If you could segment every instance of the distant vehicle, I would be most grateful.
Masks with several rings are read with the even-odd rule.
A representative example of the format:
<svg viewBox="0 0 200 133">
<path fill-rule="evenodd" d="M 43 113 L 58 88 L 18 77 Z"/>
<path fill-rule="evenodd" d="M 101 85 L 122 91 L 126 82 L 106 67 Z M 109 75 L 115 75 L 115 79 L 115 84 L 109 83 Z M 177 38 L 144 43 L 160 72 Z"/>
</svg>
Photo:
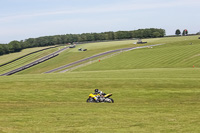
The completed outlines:
<svg viewBox="0 0 200 133">
<path fill-rule="evenodd" d="M 70 45 L 69 48 L 75 48 L 77 46 L 73 45 Z"/>
<path fill-rule="evenodd" d="M 77 50 L 82 51 L 87 51 L 87 49 L 78 48 L 80 49 Z"/>
<path fill-rule="evenodd" d="M 137 44 L 143 44 L 148 42 L 142 42 L 141 38 L 140 40 L 139 38 Z"/>
</svg>

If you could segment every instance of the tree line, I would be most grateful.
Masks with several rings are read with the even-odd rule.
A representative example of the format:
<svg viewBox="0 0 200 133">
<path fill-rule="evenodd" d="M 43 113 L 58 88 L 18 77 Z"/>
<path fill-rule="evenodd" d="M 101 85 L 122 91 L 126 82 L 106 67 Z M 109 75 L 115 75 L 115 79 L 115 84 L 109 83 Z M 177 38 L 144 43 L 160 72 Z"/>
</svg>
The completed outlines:
<svg viewBox="0 0 200 133">
<path fill-rule="evenodd" d="M 49 46 L 59 44 L 63 44 L 77 42 L 99 41 L 110 40 L 128 39 L 135 38 L 151 38 L 164 37 L 165 35 L 165 30 L 163 29 L 150 28 L 148 29 L 141 29 L 130 31 L 121 31 L 113 32 L 113 31 L 97 33 L 91 33 L 73 34 L 57 35 L 51 36 L 47 36 L 35 38 L 30 38 L 25 40 L 17 41 L 11 41 L 10 43 L 6 44 L 0 44 L 0 55 L 9 54 L 9 53 L 18 52 L 22 50 L 23 49 L 35 47 Z"/>
</svg>

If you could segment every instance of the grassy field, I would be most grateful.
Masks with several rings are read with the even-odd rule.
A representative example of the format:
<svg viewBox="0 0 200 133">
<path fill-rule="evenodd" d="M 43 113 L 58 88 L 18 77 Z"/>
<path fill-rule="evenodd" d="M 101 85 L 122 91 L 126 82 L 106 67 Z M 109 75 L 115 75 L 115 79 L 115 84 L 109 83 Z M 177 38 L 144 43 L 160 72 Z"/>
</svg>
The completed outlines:
<svg viewBox="0 0 200 133">
<path fill-rule="evenodd" d="M 49 54 L 54 52 L 58 50 L 58 48 L 53 48 L 49 49 L 35 53 L 27 56 L 15 61 L 8 64 L 0 67 L 0 74 L 2 74 L 10 71 L 15 69 L 32 62 Z M 19 57 L 17 56 L 20 55 L 21 55 L 20 58 L 23 54 L 24 55 L 28 54 L 27 51 L 31 52 L 30 53 L 41 49 L 37 48 L 38 49 L 32 48 L 30 48 L 32 49 L 25 50 L 19 53 L 15 53 L 7 55 L 0 57 L 4 62 L 8 62 L 12 60 L 9 59 L 14 59 L 14 57 Z M 44 49 L 43 47 L 42 49 Z"/>
<path fill-rule="evenodd" d="M 108 133 L 112 132 L 117 133 L 152 133 L 172 133 L 189 133 L 196 133 L 200 132 L 200 74 L 199 53 L 200 43 L 196 36 L 190 37 L 164 38 L 144 40 L 152 44 L 166 43 L 164 45 L 151 48 L 140 49 L 122 53 L 107 59 L 65 73 L 41 74 L 27 74 L 34 73 L 35 68 L 30 69 L 23 73 L 19 73 L 16 75 L 0 77 L 0 132 L 18 133 L 37 132 L 60 132 L 84 133 L 101 132 Z M 112 97 L 116 102 L 112 104 L 100 103 L 96 104 L 92 103 L 86 103 L 87 96 L 97 88 L 107 93 L 113 93 Z M 83 46 L 90 46 L 91 54 L 95 52 L 96 47 L 96 53 L 114 48 L 133 46 L 132 42 L 125 41 L 120 44 L 115 46 L 115 41 L 111 46 L 104 49 L 100 46 L 92 46 L 97 44 L 88 44 Z M 71 49 L 57 57 L 63 64 L 62 57 L 70 58 L 75 57 L 71 61 L 85 57 L 86 52 L 78 53 L 77 49 Z M 44 64 L 48 66 L 53 60 L 40 64 L 44 66 L 43 70 L 47 69 Z"/>
<path fill-rule="evenodd" d="M 198 40 L 198 36 L 187 36 L 185 37 L 176 37 L 166 38 L 146 39 L 142 40 L 149 42 L 144 45 L 159 44 L 165 44 L 161 46 L 157 46 L 152 49 L 147 48 L 145 49 L 134 50 L 130 52 L 126 52 L 118 55 L 118 56 L 105 60 L 105 62 L 100 65 L 97 63 L 90 66 L 85 67 L 81 68 L 81 71 L 86 70 L 101 70 L 126 69 L 154 68 L 169 68 L 173 67 L 174 68 L 179 67 L 183 68 L 185 67 L 200 66 L 199 59 L 199 49 L 200 40 Z M 132 44 L 138 40 L 126 40 L 124 41 L 120 41 L 102 42 L 77 45 L 77 47 L 73 49 L 70 49 L 62 53 L 58 56 L 52 59 L 38 65 L 16 74 L 39 74 L 70 63 L 79 60 L 89 57 L 96 54 L 115 49 L 141 46 Z M 82 52 L 78 51 L 78 48 L 86 48 L 89 50 L 86 52 Z"/>
<path fill-rule="evenodd" d="M 13 60 L 20 57 L 35 51 L 41 50 L 50 47 L 48 46 L 46 47 L 41 47 L 29 48 L 25 49 L 20 52 L 12 53 L 0 56 L 0 65 L 8 62 L 9 61 Z"/>
<path fill-rule="evenodd" d="M 17 74 L 40 74 L 42 73 L 53 69 L 67 64 L 79 60 L 101 53 L 106 51 L 123 48 L 127 48 L 136 46 L 140 46 L 138 45 L 133 45 L 133 42 L 135 42 L 138 40 L 124 40 L 126 41 L 121 41 L 103 42 L 93 43 L 83 44 L 77 45 L 76 48 L 70 49 L 61 53 L 60 55 L 52 59 L 40 64 L 36 66 L 31 67 L 31 68 L 26 70 L 19 73 Z M 83 51 L 81 52 L 77 50 L 80 48 L 88 49 L 88 51 L 84 52 Z M 157 39 L 153 39 L 151 40 L 155 40 Z"/>
<path fill-rule="evenodd" d="M 200 122 L 200 69 L 186 68 L 181 69 L 171 68 L 160 69 L 140 69 L 134 70 L 112 71 L 84 72 L 73 72 L 65 74 L 20 75 L 1 77 L 0 82 L 1 86 L 0 93 L 0 131 L 5 132 L 18 132 L 22 133 L 29 132 L 89 132 L 123 132 L 179 132 L 184 133 L 193 132 L 195 133 L 200 132 L 199 126 Z M 107 93 L 113 93 L 114 104 L 89 104 L 85 102 L 88 96 L 96 87 L 97 87 Z"/>
<path fill-rule="evenodd" d="M 162 44 L 164 45 L 157 46 L 150 48 L 146 48 L 134 50 L 127 52 L 122 53 L 112 58 L 106 59 L 107 60 L 102 60 L 101 63 L 95 63 L 85 67 L 78 69 L 80 71 L 85 71 L 90 70 L 88 71 L 94 70 L 92 71 L 101 70 L 112 70 L 133 69 L 154 68 L 191 68 L 194 66 L 200 68 L 200 39 L 199 41 L 195 35 L 191 37 L 168 38 L 164 38 L 159 40 L 154 40 L 155 45 L 156 44 Z M 192 43 L 192 45 L 189 44 Z"/>
</svg>

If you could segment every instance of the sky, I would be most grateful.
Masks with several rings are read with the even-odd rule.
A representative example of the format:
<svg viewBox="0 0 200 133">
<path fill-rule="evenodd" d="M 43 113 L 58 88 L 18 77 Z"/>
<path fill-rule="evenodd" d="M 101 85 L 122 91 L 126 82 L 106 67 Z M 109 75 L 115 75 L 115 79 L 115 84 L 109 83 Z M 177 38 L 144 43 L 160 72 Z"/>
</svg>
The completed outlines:
<svg viewBox="0 0 200 133">
<path fill-rule="evenodd" d="M 34 38 L 42 36 L 61 35 L 67 34 L 96 33 L 111 31 L 126 31 L 149 28 L 160 28 L 165 29 L 167 35 L 174 35 L 177 28 L 178 29 L 182 30 L 187 29 L 189 34 L 200 32 L 200 0 L 0 0 L 0 43 L 8 43 L 11 41 L 16 40 L 21 41 L 30 38 Z"/>
</svg>

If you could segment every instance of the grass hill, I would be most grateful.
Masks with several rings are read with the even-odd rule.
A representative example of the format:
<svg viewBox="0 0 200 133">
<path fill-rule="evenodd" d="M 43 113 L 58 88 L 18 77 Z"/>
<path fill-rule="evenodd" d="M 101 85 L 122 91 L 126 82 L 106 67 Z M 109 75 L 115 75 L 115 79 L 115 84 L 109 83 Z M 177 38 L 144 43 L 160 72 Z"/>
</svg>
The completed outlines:
<svg viewBox="0 0 200 133">
<path fill-rule="evenodd" d="M 46 50 L 40 51 L 38 50 L 47 49 L 45 48 L 31 48 L 23 51 L 19 53 L 15 53 L 7 55 L 5 55 L 1 56 L 2 62 L 6 63 L 12 61 L 13 61 L 13 62 L 10 63 L 2 66 L 0 66 L 0 74 L 2 74 L 10 71 L 20 67 L 36 60 L 57 50 L 58 50 L 57 46 L 56 48 L 51 48 Z M 26 52 L 30 51 L 29 52 L 29 53 Z M 32 53 L 35 52 L 37 53 Z M 22 57 L 24 58 L 19 58 Z M 19 59 L 17 60 L 14 59 Z M 12 60 L 10 60 L 11 58 Z M 13 60 L 16 60 L 14 61 Z"/>
<path fill-rule="evenodd" d="M 86 58 L 91 56 L 97 54 L 107 51 L 111 50 L 116 49 L 124 48 L 133 47 L 133 42 L 136 42 L 136 40 L 129 40 L 127 41 L 120 41 L 102 42 L 95 43 L 81 44 L 76 46 L 76 48 L 69 49 L 62 53 L 58 56 L 50 60 L 40 64 L 31 68 L 26 70 L 19 73 L 17 74 L 40 74 L 42 73 L 50 70 L 72 62 Z M 85 48 L 89 50 L 85 52 L 83 51 L 81 52 L 77 50 L 80 48 Z M 137 44 L 136 46 L 138 46 Z"/>
<path fill-rule="evenodd" d="M 81 67 L 78 71 L 103 70 L 107 70 L 130 69 L 153 68 L 174 68 L 178 67 L 179 68 L 186 68 L 194 66 L 200 66 L 199 59 L 199 41 L 197 36 L 188 36 L 184 37 L 178 37 L 164 38 L 150 39 L 142 40 L 149 43 L 145 45 L 158 44 L 164 44 L 164 45 L 151 48 L 145 48 L 122 53 L 116 56 L 101 61 L 101 63 L 94 63 L 91 65 L 85 67 Z M 79 60 L 89 57 L 96 54 L 115 49 L 133 47 L 140 46 L 142 45 L 138 45 L 132 44 L 138 40 L 129 40 L 125 41 L 120 41 L 102 42 L 85 44 L 77 45 L 77 47 L 73 49 L 70 49 L 62 53 L 57 57 L 26 70 L 17 74 L 39 74 L 50 70 L 70 63 Z M 78 51 L 78 48 L 86 48 L 89 50 L 85 52 Z"/>
<path fill-rule="evenodd" d="M 127 132 L 151 132 L 158 133 L 162 132 L 166 133 L 177 132 L 185 133 L 192 132 L 200 132 L 199 123 L 200 125 L 200 82 L 199 53 L 200 43 L 197 36 L 183 37 L 151 39 L 143 40 L 153 44 L 165 43 L 163 45 L 151 48 L 147 48 L 124 52 L 101 61 L 93 63 L 65 73 L 39 74 L 39 69 L 45 71 L 54 67 L 107 50 L 133 46 L 133 41 L 122 41 L 101 43 L 79 45 L 77 48 L 81 47 L 88 48 L 88 52 L 78 52 L 77 49 L 70 49 L 61 54 L 53 59 L 15 75 L 0 77 L 0 132 L 57 132 L 78 132 L 82 133 L 103 132 L 107 133 L 112 132 L 120 133 Z M 89 93 L 93 92 L 96 87 L 106 93 L 113 93 L 112 97 L 116 102 L 112 104 L 100 103 L 102 104 L 90 104 L 86 103 Z M 56 60 L 56 65 L 52 63 Z M 110 46 L 106 45 L 110 43 Z"/>
<path fill-rule="evenodd" d="M 20 57 L 28 54 L 35 51 L 41 50 L 47 48 L 49 48 L 49 46 L 47 47 L 42 47 L 28 48 L 23 50 L 19 52 L 7 54 L 5 55 L 1 55 L 0 58 L 0 65 L 1 65 L 8 62 Z"/>
<path fill-rule="evenodd" d="M 125 52 L 114 57 L 104 60 L 101 61 L 101 63 L 97 63 L 78 69 L 78 71 L 105 70 L 114 70 L 129 69 L 133 69 L 154 68 L 189 68 L 193 67 L 193 65 L 197 67 L 200 67 L 200 42 L 195 35 L 191 37 L 167 38 L 158 40 L 155 40 L 154 44 L 158 44 L 160 43 L 165 45 L 140 49 L 127 52 Z"/>
</svg>

